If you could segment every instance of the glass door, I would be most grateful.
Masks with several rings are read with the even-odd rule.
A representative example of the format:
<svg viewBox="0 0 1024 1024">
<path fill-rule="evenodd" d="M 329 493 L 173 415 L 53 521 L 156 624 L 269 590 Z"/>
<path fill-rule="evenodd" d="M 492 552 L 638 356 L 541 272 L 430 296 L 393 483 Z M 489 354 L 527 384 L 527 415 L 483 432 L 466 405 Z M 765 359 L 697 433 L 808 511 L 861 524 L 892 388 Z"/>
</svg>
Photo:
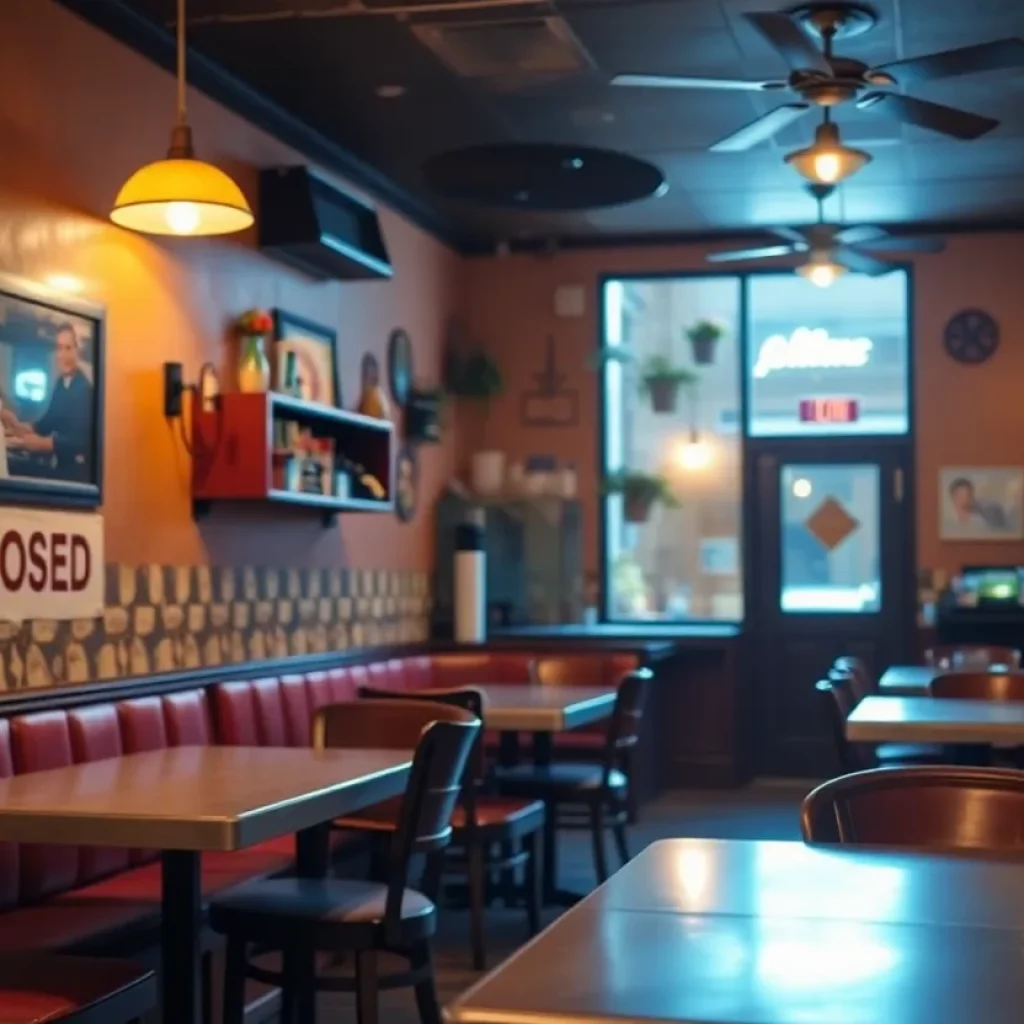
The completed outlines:
<svg viewBox="0 0 1024 1024">
<path fill-rule="evenodd" d="M 757 735 L 760 773 L 812 777 L 838 770 L 827 716 L 814 686 L 840 654 L 860 656 L 876 671 L 905 656 L 904 645 L 913 624 L 912 569 L 904 445 L 847 445 L 832 457 L 825 445 L 788 442 L 763 449 L 756 455 L 756 582 L 758 605 L 754 686 L 759 706 Z"/>
</svg>

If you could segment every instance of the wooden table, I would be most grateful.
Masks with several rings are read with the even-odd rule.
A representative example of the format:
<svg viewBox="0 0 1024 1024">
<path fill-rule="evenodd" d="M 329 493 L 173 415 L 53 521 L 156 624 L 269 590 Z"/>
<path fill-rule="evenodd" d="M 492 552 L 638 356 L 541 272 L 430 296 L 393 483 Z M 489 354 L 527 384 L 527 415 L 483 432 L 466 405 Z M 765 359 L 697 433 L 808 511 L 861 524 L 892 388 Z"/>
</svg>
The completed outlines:
<svg viewBox="0 0 1024 1024">
<path fill-rule="evenodd" d="M 915 743 L 1000 745 L 1007 746 L 1024 745 L 1024 702 L 987 701 L 924 697 L 872 696 L 863 699 L 846 719 L 846 737 L 852 742 L 887 743 Z"/>
<path fill-rule="evenodd" d="M 978 1019 L 990 1024 L 1017 1024 L 1024 993 L 1020 948 L 1024 942 L 1024 874 L 1019 861 L 814 848 L 798 843 L 691 840 L 665 840 L 651 846 L 516 955 L 461 996 L 447 1010 L 449 1024 L 595 1024 L 669 1021 L 696 1024 L 789 1024 L 800 1019 L 825 1024 L 960 1024 Z"/>
<path fill-rule="evenodd" d="M 881 676 L 878 683 L 878 694 L 888 696 L 927 696 L 930 692 L 931 681 L 943 670 L 927 665 L 896 665 L 888 668 Z"/>
<path fill-rule="evenodd" d="M 76 843 L 162 849 L 162 1020 L 176 1024 L 198 1024 L 200 1019 L 201 852 L 238 850 L 288 833 L 296 833 L 298 872 L 308 876 L 323 876 L 327 870 L 329 820 L 402 792 L 411 766 L 411 754 L 392 751 L 222 747 L 211 746 L 168 749 L 0 779 L 0 840 L 35 843 Z"/>
</svg>

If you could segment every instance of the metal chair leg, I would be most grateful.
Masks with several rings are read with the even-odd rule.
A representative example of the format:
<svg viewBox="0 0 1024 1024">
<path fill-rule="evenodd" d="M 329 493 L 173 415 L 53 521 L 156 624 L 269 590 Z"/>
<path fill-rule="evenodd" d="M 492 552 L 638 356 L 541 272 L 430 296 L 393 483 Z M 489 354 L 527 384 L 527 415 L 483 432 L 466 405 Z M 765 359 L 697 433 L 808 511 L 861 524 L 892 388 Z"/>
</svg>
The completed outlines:
<svg viewBox="0 0 1024 1024">
<path fill-rule="evenodd" d="M 603 884 L 608 878 L 607 860 L 604 842 L 604 811 L 603 804 L 599 801 L 594 801 L 589 807 L 595 868 L 598 884 Z"/>
<path fill-rule="evenodd" d="M 473 969 L 482 972 L 486 967 L 485 934 L 484 912 L 485 908 L 485 883 L 484 854 L 482 845 L 476 838 L 470 838 L 467 844 L 468 865 L 469 901 Z"/>
<path fill-rule="evenodd" d="M 372 950 L 361 950 L 356 955 L 356 1012 L 357 1024 L 378 1024 L 379 1009 L 378 1002 L 378 985 L 376 952 Z"/>
<path fill-rule="evenodd" d="M 628 847 L 626 827 L 623 823 L 619 823 L 612 826 L 612 831 L 618 854 L 618 855 L 623 866 L 630 860 L 630 855 Z"/>
<path fill-rule="evenodd" d="M 529 935 L 534 936 L 539 933 L 541 927 L 542 883 L 542 875 L 541 860 L 542 856 L 541 831 L 537 830 L 523 839 L 523 847 L 527 854 L 524 872 L 524 901 L 526 906 Z"/>
<path fill-rule="evenodd" d="M 245 1008 L 246 957 L 247 953 L 246 943 L 243 939 L 229 935 L 226 950 L 224 974 L 223 1013 L 223 1024 L 244 1024 Z"/>
<path fill-rule="evenodd" d="M 412 967 L 425 971 L 424 978 L 415 985 L 415 996 L 421 1024 L 442 1024 L 442 1013 L 437 993 L 432 957 L 430 947 L 424 943 L 416 952 L 412 960 Z"/>
</svg>

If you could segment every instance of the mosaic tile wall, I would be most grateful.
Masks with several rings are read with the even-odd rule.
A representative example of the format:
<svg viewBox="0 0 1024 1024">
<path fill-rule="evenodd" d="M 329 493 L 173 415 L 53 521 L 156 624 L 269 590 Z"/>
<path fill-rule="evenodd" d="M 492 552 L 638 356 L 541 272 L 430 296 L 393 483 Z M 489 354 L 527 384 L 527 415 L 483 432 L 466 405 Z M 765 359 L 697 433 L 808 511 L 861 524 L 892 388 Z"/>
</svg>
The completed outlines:
<svg viewBox="0 0 1024 1024">
<path fill-rule="evenodd" d="M 107 565 L 105 609 L 103 617 L 68 621 L 34 620 L 21 623 L 0 622 L 0 691 L 88 682 L 183 669 L 356 648 L 418 642 L 428 638 L 430 606 L 428 576 L 422 572 L 369 570 Z"/>
</svg>

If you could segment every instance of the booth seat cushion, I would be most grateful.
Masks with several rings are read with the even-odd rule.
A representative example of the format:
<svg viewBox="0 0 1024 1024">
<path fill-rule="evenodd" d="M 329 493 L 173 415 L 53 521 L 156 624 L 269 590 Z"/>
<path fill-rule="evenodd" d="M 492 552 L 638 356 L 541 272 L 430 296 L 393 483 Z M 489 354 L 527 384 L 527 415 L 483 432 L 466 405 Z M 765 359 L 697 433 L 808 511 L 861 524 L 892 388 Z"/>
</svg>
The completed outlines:
<svg viewBox="0 0 1024 1024">
<path fill-rule="evenodd" d="M 311 715 L 315 715 L 319 709 L 334 702 L 330 677 L 326 671 L 314 671 L 305 674 L 306 685 Z"/>
<path fill-rule="evenodd" d="M 67 766 L 73 763 L 70 732 L 67 715 L 62 709 L 14 717 L 10 723 L 11 748 L 15 773 L 20 774 Z M 19 853 L 19 903 L 39 900 L 51 894 L 68 890 L 77 883 L 79 875 L 79 847 L 75 845 L 56 845 L 22 844 Z"/>
<path fill-rule="evenodd" d="M 14 905 L 18 898 L 19 864 L 19 846 L 14 843 L 0 843 L 0 909 Z M 14 770 L 10 741 L 10 720 L 0 718 L 0 778 L 12 777 Z"/>
<path fill-rule="evenodd" d="M 330 670 L 326 673 L 330 688 L 330 698 L 332 703 L 340 703 L 356 699 L 358 695 L 356 690 L 356 686 L 349 667 L 338 667 Z"/>
<path fill-rule="evenodd" d="M 281 685 L 277 678 L 265 678 L 252 681 L 251 686 L 256 718 L 257 737 L 260 746 L 284 747 L 289 745 L 289 737 L 286 725 L 285 706 Z"/>
<path fill-rule="evenodd" d="M 283 703 L 287 742 L 292 747 L 302 747 L 311 745 L 311 722 L 312 718 L 305 677 L 300 674 L 282 676 L 280 683 Z"/>
<path fill-rule="evenodd" d="M 212 742 L 212 732 L 209 702 L 205 688 L 201 688 L 165 695 L 162 699 L 168 741 L 171 746 L 207 745 Z"/>
<path fill-rule="evenodd" d="M 492 677 L 496 674 L 490 654 L 482 652 L 469 654 L 458 653 L 435 655 L 431 657 L 432 686 L 446 688 L 464 686 L 479 683 L 499 682 L 503 680 Z"/>
<path fill-rule="evenodd" d="M 217 742 L 229 746 L 256 746 L 260 743 L 257 725 L 256 708 L 251 681 L 237 681 L 217 684 L 212 689 Z"/>
</svg>

